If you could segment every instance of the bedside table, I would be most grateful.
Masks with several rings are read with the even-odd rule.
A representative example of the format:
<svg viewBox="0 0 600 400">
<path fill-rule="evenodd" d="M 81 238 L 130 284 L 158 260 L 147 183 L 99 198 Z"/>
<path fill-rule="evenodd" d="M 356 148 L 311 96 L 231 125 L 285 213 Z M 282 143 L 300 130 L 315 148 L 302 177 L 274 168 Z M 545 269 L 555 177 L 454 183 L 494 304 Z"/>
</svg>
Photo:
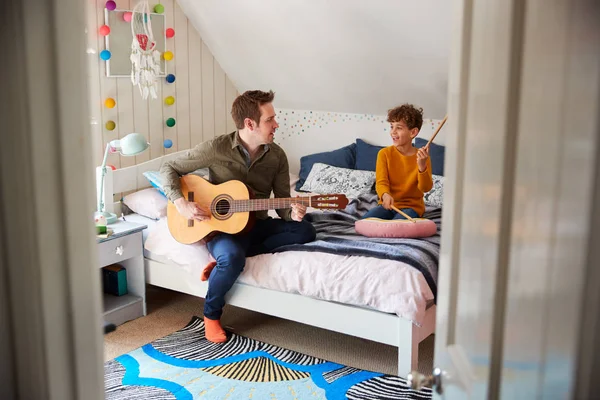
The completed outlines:
<svg viewBox="0 0 600 400">
<path fill-rule="evenodd" d="M 109 238 L 97 238 L 98 260 L 98 269 L 116 263 L 126 268 L 127 286 L 127 294 L 120 296 L 103 293 L 103 316 L 105 322 L 119 325 L 127 321 L 146 315 L 145 277 L 142 232 L 148 226 L 140 224 L 118 220 L 118 222 L 107 226 L 114 231 Z"/>
</svg>

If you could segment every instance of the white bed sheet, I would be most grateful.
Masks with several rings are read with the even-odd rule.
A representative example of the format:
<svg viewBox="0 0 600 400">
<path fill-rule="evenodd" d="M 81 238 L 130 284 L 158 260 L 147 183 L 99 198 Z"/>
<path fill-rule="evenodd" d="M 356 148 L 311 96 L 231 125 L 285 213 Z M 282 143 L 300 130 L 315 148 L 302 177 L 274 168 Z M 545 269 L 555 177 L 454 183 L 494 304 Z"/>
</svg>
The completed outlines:
<svg viewBox="0 0 600 400">
<path fill-rule="evenodd" d="M 149 227 L 142 231 L 143 238 L 143 242 L 145 243 L 149 234 L 151 230 L 159 221 L 134 213 L 134 214 L 125 215 L 125 219 L 128 221 L 146 225 Z M 144 257 L 151 259 L 154 259 L 154 257 L 149 250 L 144 247 Z M 164 260 L 167 261 L 166 257 Z"/>
<path fill-rule="evenodd" d="M 375 309 L 382 312 L 393 313 L 420 326 L 423 320 L 427 306 L 433 302 L 433 294 L 424 277 L 419 271 L 402 262 L 367 257 L 338 255 L 318 252 L 291 251 L 282 253 L 266 254 L 248 258 L 245 268 L 238 281 L 244 284 L 307 296 L 319 299 Z M 157 222 L 135 214 L 125 217 L 133 221 L 147 224 L 149 228 L 144 231 L 144 256 L 150 259 L 182 268 L 190 274 L 190 279 L 200 279 L 201 270 L 209 260 L 209 254 L 205 244 L 184 245 L 175 241 L 169 232 L 165 217 Z"/>
</svg>

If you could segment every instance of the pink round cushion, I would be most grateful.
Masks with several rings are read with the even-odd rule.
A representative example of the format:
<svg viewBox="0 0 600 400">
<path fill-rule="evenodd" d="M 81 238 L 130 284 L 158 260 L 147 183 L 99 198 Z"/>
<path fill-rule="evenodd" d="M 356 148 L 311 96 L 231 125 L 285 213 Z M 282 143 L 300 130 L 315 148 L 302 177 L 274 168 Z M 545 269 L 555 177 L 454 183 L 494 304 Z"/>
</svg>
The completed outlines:
<svg viewBox="0 0 600 400">
<path fill-rule="evenodd" d="M 364 236 L 371 237 L 415 238 L 429 237 L 435 235 L 437 231 L 437 227 L 435 223 L 429 219 L 415 218 L 416 223 L 406 220 L 387 220 L 376 218 L 366 218 L 355 222 L 355 228 L 356 232 Z"/>
</svg>

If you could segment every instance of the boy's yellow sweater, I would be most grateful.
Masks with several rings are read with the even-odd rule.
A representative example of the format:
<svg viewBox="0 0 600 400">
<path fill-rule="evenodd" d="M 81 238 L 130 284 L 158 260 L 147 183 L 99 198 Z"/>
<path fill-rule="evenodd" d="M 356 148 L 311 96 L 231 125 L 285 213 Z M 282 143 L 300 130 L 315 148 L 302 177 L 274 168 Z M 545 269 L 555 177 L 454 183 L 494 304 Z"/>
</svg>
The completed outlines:
<svg viewBox="0 0 600 400">
<path fill-rule="evenodd" d="M 421 217 L 425 211 L 424 194 L 432 189 L 433 185 L 430 158 L 427 159 L 427 169 L 423 172 L 419 172 L 416 153 L 412 156 L 404 156 L 397 150 L 395 146 L 389 146 L 379 151 L 377 159 L 376 170 L 376 190 L 381 202 L 384 193 L 389 193 L 394 200 L 394 204 L 398 209 L 411 208 L 417 212 Z"/>
</svg>

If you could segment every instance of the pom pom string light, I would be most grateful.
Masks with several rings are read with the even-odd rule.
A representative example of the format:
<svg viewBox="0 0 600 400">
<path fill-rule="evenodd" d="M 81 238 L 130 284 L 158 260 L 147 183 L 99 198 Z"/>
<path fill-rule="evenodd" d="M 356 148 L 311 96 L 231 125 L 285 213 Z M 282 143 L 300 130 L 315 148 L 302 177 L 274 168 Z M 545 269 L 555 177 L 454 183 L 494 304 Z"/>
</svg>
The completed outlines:
<svg viewBox="0 0 600 400">
<path fill-rule="evenodd" d="M 105 107 L 111 109 L 115 107 L 116 103 L 116 101 L 112 98 L 107 98 L 105 101 Z"/>
<path fill-rule="evenodd" d="M 105 36 L 109 35 L 110 33 L 110 27 L 107 25 L 102 25 L 99 29 L 99 31 L 100 35 Z"/>
<path fill-rule="evenodd" d="M 102 50 L 100 53 L 100 58 L 105 61 L 108 61 L 111 57 L 111 52 L 108 50 Z"/>
</svg>

